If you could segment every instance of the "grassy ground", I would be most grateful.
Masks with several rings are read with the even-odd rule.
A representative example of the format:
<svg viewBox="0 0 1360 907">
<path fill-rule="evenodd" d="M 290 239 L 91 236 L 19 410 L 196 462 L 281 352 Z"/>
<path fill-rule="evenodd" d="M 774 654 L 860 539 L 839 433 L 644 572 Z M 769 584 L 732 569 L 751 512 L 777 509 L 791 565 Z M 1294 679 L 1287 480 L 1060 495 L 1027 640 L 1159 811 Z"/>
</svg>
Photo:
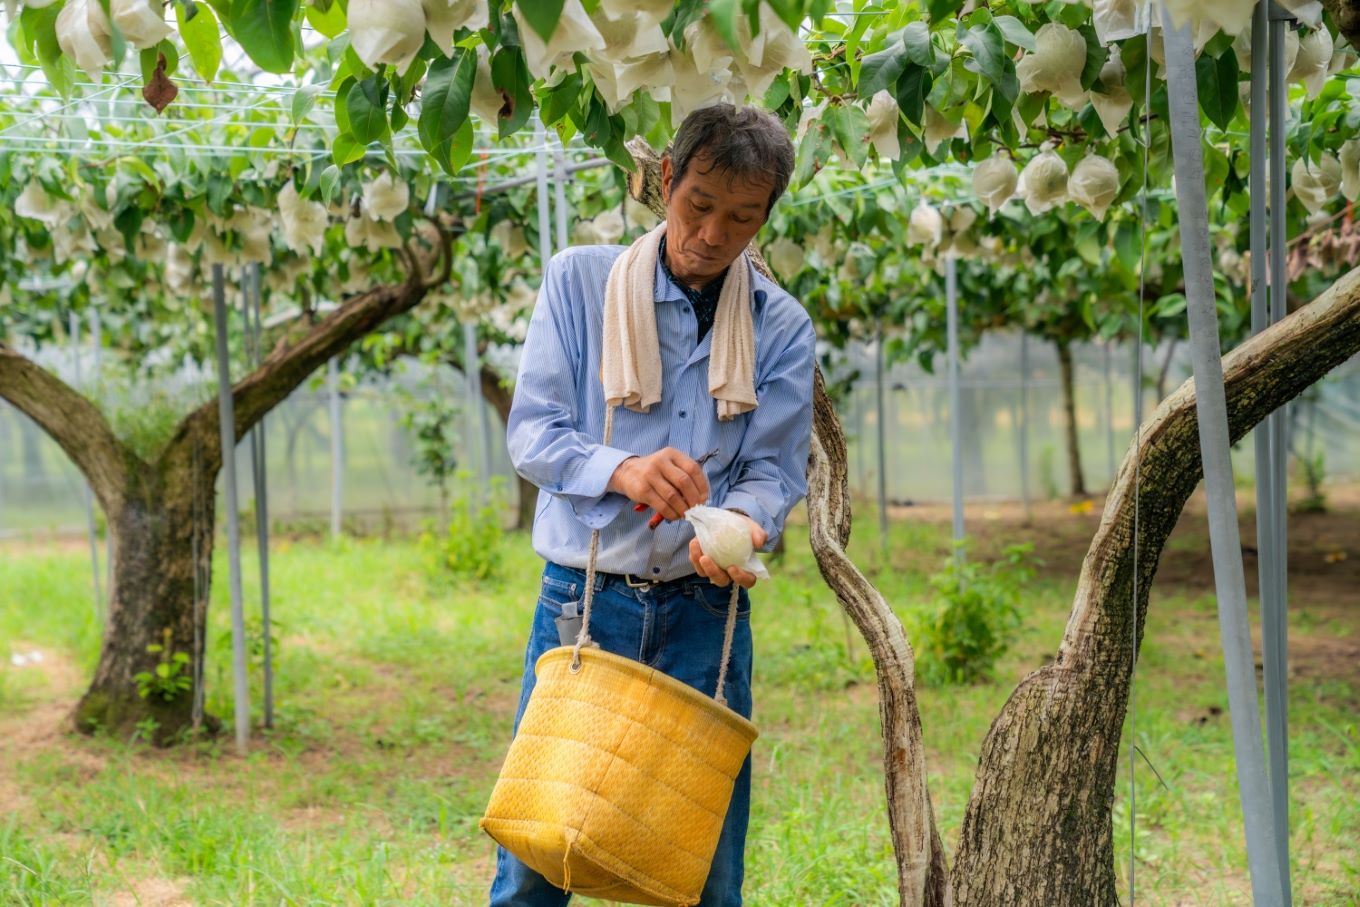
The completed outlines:
<svg viewBox="0 0 1360 907">
<path fill-rule="evenodd" d="M 0 904 L 484 904 L 494 849 L 475 827 L 506 745 L 539 565 L 524 537 L 504 539 L 502 579 L 471 586 L 433 579 L 418 543 L 406 539 L 276 543 L 271 563 L 278 637 L 275 729 L 257 732 L 249 757 L 237 758 L 225 738 L 161 752 L 128 741 L 68 735 L 63 720 L 98 655 L 84 549 L 0 547 L 0 873 Z M 758 726 L 746 900 L 755 905 L 885 905 L 894 903 L 894 872 L 883 807 L 876 692 L 862 642 L 852 636 L 806 550 L 806 531 L 794 527 L 787 556 L 754 608 Z M 1148 760 L 1137 765 L 1137 902 L 1151 904 L 1246 904 L 1248 887 L 1213 597 L 1205 575 L 1203 517 L 1187 519 L 1168 550 L 1165 571 L 1177 580 L 1156 587 L 1137 687 L 1137 743 Z M 1354 509 L 1291 532 L 1304 570 L 1291 604 L 1291 743 L 1293 872 L 1298 904 L 1360 904 L 1360 800 L 1360 522 Z M 1061 636 L 1081 555 L 1098 516 L 1052 505 L 1027 530 L 1012 509 L 970 511 L 980 558 L 1004 543 L 1032 537 L 1047 566 L 1024 591 L 1021 635 L 989 684 L 919 689 L 934 801 L 946 845 L 956 840 L 983 735 L 1017 681 L 1050 656 Z M 888 564 L 880 563 L 870 515 L 861 518 L 856 552 L 910 628 L 929 606 L 926 580 L 947 552 L 947 514 L 915 508 L 894 521 Z M 208 707 L 230 717 L 225 562 L 219 557 L 212 616 Z M 1117 794 L 1114 832 L 1122 888 L 1130 853 L 1127 776 Z M 246 599 L 254 601 L 255 560 L 245 553 Z"/>
</svg>

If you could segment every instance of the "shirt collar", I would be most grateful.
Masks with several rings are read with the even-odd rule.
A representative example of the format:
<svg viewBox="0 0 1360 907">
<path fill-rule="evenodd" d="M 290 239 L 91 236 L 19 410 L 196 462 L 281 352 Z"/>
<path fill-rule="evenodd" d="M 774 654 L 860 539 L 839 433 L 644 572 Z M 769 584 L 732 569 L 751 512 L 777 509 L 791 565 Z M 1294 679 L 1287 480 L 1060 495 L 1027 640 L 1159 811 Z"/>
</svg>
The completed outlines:
<svg viewBox="0 0 1360 907">
<path fill-rule="evenodd" d="M 688 300 L 693 303 L 698 298 L 706 298 L 715 305 L 720 293 L 727 271 L 713 280 L 702 290 L 695 290 L 687 285 L 683 285 L 674 277 L 665 261 L 666 237 L 662 235 L 658 251 L 656 278 L 656 301 L 681 301 Z"/>
</svg>

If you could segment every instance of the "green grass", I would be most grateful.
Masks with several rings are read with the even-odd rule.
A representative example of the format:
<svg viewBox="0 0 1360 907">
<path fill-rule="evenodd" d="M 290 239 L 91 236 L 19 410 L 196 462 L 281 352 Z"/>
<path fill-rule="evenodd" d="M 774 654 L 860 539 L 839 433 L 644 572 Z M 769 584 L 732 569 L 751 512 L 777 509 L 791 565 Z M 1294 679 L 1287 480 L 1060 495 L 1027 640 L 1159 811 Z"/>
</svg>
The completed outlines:
<svg viewBox="0 0 1360 907">
<path fill-rule="evenodd" d="M 161 752 L 121 740 L 65 736 L 51 731 L 95 663 L 98 642 L 83 548 L 0 553 L 0 741 L 0 904 L 107 904 L 116 896 L 163 884 L 195 904 L 480 904 L 490 877 L 494 849 L 475 827 L 506 745 L 540 564 L 523 536 L 508 536 L 502 579 L 474 585 L 431 579 L 422 550 L 411 541 L 276 542 L 271 562 L 276 633 L 276 727 L 257 733 L 251 755 L 239 759 L 226 738 Z M 894 905 L 895 877 L 883 800 L 876 689 L 862 640 L 853 638 L 806 550 L 806 530 L 792 528 L 788 555 L 755 601 L 757 740 L 746 897 L 757 905 Z M 1246 904 L 1244 847 L 1213 601 L 1156 589 L 1138 681 L 1137 741 L 1168 787 L 1140 760 L 1137 770 L 1139 903 Z M 1358 691 L 1342 680 L 1311 676 L 1291 685 L 1294 880 L 1301 904 L 1348 904 L 1360 888 Z M 1051 655 L 1061 635 L 1076 576 L 1035 580 L 1024 592 L 1021 634 L 990 684 L 919 690 L 934 802 L 946 846 L 956 841 L 984 733 L 1017 681 Z M 911 522 L 893 526 L 891 566 L 878 565 L 877 544 L 864 520 L 855 552 L 910 629 L 929 605 L 925 576 L 948 552 L 947 526 Z M 231 716 L 226 561 L 218 556 L 211 619 L 208 708 Z M 1113 830 L 1121 880 L 1129 856 L 1127 769 L 1122 768 Z M 1301 607 L 1295 616 L 1299 632 L 1354 633 L 1358 624 Z M 9 653 L 36 648 L 48 655 L 40 667 L 9 665 Z M 255 608 L 257 565 L 247 549 L 244 567 L 248 608 Z M 259 666 L 251 696 L 259 716 Z"/>
</svg>

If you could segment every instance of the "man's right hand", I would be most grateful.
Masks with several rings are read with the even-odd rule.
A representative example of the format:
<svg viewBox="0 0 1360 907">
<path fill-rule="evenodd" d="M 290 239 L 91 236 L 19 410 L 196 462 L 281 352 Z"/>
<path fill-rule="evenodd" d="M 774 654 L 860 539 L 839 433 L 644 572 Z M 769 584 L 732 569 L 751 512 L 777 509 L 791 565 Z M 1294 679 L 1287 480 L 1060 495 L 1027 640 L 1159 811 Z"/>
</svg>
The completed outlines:
<svg viewBox="0 0 1360 907">
<path fill-rule="evenodd" d="M 608 484 L 608 490 L 622 494 L 635 503 L 646 505 L 667 520 L 679 520 L 690 507 L 702 504 L 708 499 L 709 487 L 701 466 L 692 458 L 678 450 L 668 447 L 650 455 L 630 457 L 617 467 Z"/>
</svg>

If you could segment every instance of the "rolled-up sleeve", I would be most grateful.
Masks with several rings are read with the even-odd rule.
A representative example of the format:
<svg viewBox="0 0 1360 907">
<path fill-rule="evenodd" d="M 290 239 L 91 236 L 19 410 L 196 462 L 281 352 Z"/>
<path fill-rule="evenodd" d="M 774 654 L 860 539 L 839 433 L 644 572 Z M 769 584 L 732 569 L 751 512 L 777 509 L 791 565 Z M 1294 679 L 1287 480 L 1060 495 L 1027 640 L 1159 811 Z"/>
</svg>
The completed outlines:
<svg viewBox="0 0 1360 907">
<path fill-rule="evenodd" d="M 740 450 L 734 463 L 735 477 L 721 504 L 723 508 L 743 511 L 764 529 L 768 537 L 763 550 L 771 550 L 777 542 L 789 512 L 807 493 L 806 476 L 812 428 L 812 402 L 815 359 L 815 333 L 810 321 L 804 319 L 795 335 L 762 378 L 758 389 L 759 405 L 750 415 Z"/>
<path fill-rule="evenodd" d="M 581 346 L 567 298 L 567 266 L 559 257 L 549 261 L 527 333 L 507 427 L 507 449 L 516 472 L 535 486 L 570 503 L 578 520 L 590 528 L 604 528 L 619 515 L 627 501 L 625 496 L 607 491 L 608 483 L 618 465 L 633 455 L 628 451 L 603 445 L 577 429 L 581 376 L 590 373 L 580 366 Z"/>
</svg>

